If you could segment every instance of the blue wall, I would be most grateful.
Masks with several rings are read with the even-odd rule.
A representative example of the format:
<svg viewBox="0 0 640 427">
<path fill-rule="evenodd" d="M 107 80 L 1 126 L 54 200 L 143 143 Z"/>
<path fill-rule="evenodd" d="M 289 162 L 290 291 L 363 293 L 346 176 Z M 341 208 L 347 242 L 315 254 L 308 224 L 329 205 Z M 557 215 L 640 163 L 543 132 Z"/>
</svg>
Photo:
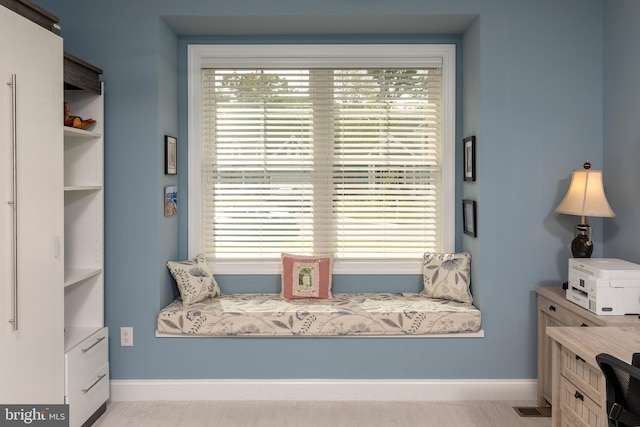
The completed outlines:
<svg viewBox="0 0 640 427">
<path fill-rule="evenodd" d="M 640 264 L 640 246 L 637 241 L 640 236 L 640 192 L 638 185 L 640 178 L 640 88 L 640 51 L 637 46 L 640 39 L 640 28 L 637 24 L 640 13 L 640 2 L 632 0 L 605 1 L 604 72 L 604 176 L 609 201 L 618 217 L 605 220 L 605 250 L 608 257 L 625 259 Z"/>
<path fill-rule="evenodd" d="M 106 321 L 111 330 L 110 358 L 112 379 L 231 378 L 464 378 L 520 379 L 536 377 L 536 323 L 534 286 L 560 284 L 566 277 L 569 244 L 577 218 L 553 213 L 568 186 L 571 171 L 589 158 L 597 169 L 603 166 L 603 79 L 604 0 L 456 0 L 381 0 L 370 2 L 351 0 L 304 1 L 272 0 L 113 1 L 99 2 L 42 0 L 37 2 L 60 17 L 66 50 L 104 69 L 106 88 Z M 478 239 L 459 234 L 458 249 L 473 253 L 473 294 L 483 313 L 484 339 L 357 339 L 154 338 L 156 313 L 175 293 L 164 262 L 186 255 L 185 223 L 187 190 L 185 65 L 181 50 L 187 40 L 163 22 L 164 17 L 184 16 L 196 22 L 201 16 L 226 16 L 259 20 L 268 29 L 271 16 L 322 17 L 333 16 L 357 20 L 360 16 L 425 17 L 451 14 L 477 15 L 477 19 L 453 36 L 461 43 L 458 141 L 470 134 L 478 136 L 477 183 L 457 183 L 458 196 L 478 200 Z M 375 287 L 391 289 L 419 287 L 420 277 L 343 276 L 336 278 L 336 289 L 353 290 L 374 282 Z M 223 290 L 277 289 L 278 277 L 226 276 L 218 278 Z M 406 34 L 401 27 L 383 34 L 353 35 L 348 38 L 374 42 L 421 41 L 432 39 L 427 24 L 415 34 Z M 163 134 L 179 136 L 179 176 L 163 176 Z M 162 187 L 178 183 L 180 212 L 176 218 L 162 217 Z M 135 327 L 135 346 L 127 349 L 118 346 L 119 326 Z M 603 256 L 603 228 L 601 220 L 593 220 L 596 256 Z M 328 28 L 314 39 L 338 42 L 348 39 L 327 35 L 335 29 Z M 308 39 L 294 35 L 277 39 L 289 43 Z M 626 221 L 618 208 L 619 216 L 609 222 Z M 256 40 L 236 36 L 226 41 Z M 621 53 L 634 45 L 627 42 Z"/>
</svg>

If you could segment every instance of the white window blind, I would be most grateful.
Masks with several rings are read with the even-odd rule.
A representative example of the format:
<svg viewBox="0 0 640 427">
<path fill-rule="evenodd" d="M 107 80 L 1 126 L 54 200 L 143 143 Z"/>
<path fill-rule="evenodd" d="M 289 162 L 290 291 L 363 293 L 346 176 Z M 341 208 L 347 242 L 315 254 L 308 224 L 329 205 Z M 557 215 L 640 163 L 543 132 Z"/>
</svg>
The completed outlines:
<svg viewBox="0 0 640 427">
<path fill-rule="evenodd" d="M 450 246 L 446 223 L 453 221 L 447 208 L 452 196 L 444 191 L 443 178 L 455 166 L 447 159 L 443 132 L 444 91 L 442 65 L 413 67 L 372 66 L 358 67 L 348 64 L 294 67 L 295 60 L 287 57 L 286 64 L 256 67 L 253 60 L 234 67 L 205 65 L 199 68 L 199 191 L 199 250 L 215 263 L 249 262 L 253 265 L 279 263 L 281 252 L 302 254 L 332 253 L 338 263 L 366 263 L 378 265 L 419 259 L 424 251 L 441 251 Z"/>
</svg>

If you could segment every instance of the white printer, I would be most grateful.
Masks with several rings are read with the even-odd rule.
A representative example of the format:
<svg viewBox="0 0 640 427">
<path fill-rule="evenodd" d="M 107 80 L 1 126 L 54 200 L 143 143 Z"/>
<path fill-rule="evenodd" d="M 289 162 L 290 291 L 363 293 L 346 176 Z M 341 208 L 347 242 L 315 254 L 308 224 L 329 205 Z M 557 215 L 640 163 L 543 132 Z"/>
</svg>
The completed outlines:
<svg viewBox="0 0 640 427">
<path fill-rule="evenodd" d="M 640 265 L 618 259 L 608 258 L 571 258 L 569 262 L 569 278 L 566 298 L 584 308 L 599 315 L 615 315 L 636 314 L 640 313 Z"/>
</svg>

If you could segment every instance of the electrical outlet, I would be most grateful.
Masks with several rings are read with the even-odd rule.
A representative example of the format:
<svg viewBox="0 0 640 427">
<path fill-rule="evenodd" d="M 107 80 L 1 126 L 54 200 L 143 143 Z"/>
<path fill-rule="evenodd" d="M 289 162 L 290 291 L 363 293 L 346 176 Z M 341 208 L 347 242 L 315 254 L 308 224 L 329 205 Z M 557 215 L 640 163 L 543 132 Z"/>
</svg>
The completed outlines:
<svg viewBox="0 0 640 427">
<path fill-rule="evenodd" d="M 131 327 L 121 327 L 120 330 L 120 335 L 121 346 L 133 346 L 133 328 Z"/>
</svg>

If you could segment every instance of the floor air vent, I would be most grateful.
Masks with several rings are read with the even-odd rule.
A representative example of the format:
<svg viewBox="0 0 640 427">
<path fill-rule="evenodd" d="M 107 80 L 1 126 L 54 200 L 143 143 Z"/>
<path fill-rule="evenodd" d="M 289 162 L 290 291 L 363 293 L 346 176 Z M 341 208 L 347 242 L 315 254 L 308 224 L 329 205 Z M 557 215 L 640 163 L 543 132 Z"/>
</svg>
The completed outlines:
<svg viewBox="0 0 640 427">
<path fill-rule="evenodd" d="M 514 407 L 515 411 L 517 412 L 519 416 L 524 417 L 551 417 L 551 407 Z"/>
</svg>

